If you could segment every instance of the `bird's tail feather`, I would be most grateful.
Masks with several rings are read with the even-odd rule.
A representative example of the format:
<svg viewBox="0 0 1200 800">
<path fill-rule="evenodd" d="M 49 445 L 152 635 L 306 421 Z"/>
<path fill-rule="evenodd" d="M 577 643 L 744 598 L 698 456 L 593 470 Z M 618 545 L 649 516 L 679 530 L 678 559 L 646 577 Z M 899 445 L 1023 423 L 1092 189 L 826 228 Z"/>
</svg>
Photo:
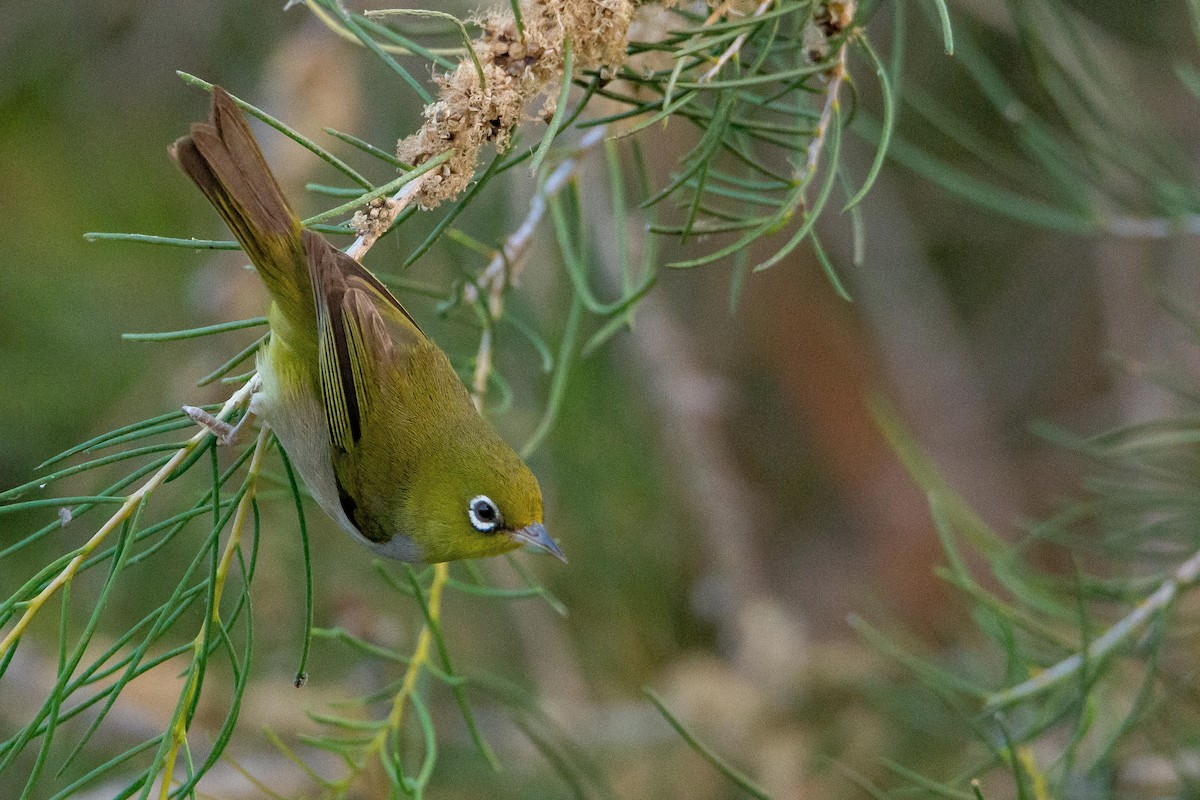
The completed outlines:
<svg viewBox="0 0 1200 800">
<path fill-rule="evenodd" d="M 244 118 L 231 97 L 221 87 L 213 87 L 211 121 L 193 123 L 190 134 L 177 140 L 169 149 L 171 157 L 202 191 L 223 218 L 260 274 L 272 296 L 285 314 L 293 319 L 302 319 L 313 315 L 312 291 L 299 220 L 288 204 Z"/>
</svg>

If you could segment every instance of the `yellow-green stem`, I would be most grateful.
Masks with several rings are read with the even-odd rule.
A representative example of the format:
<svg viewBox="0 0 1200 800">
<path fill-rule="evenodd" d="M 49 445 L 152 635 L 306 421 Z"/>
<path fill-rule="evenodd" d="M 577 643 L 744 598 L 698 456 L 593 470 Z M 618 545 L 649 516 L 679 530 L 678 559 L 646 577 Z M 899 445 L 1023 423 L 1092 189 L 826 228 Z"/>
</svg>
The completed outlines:
<svg viewBox="0 0 1200 800">
<path fill-rule="evenodd" d="M 229 568 L 240 546 L 246 519 L 250 512 L 255 491 L 256 481 L 269 440 L 269 428 L 264 424 L 259 433 L 247 472 L 247 488 L 240 501 L 233 520 L 227 541 L 213 579 L 213 598 L 211 612 L 211 622 L 214 626 L 220 624 L 220 604 Z M 202 625 L 193 642 L 192 666 L 171 726 L 171 739 L 169 749 L 163 763 L 160 800 L 168 800 L 175 764 L 180 747 L 186 743 L 188 730 L 187 710 L 193 706 L 198 688 L 199 670 L 197 664 L 208 644 L 207 633 L 212 629 L 210 625 Z"/>
<path fill-rule="evenodd" d="M 423 668 L 429 661 L 434 632 L 427 623 L 421 629 L 401 685 L 393 700 L 386 726 L 382 727 L 363 750 L 363 759 L 337 786 L 340 796 L 344 795 L 363 767 L 377 757 L 387 745 L 387 741 L 392 732 L 399 732 L 404 718 L 405 707 L 415 690 L 417 681 Z M 436 624 L 440 622 L 440 612 L 442 593 L 449 575 L 448 563 L 434 564 L 434 572 L 428 595 L 429 618 Z"/>
<path fill-rule="evenodd" d="M 61 588 L 70 582 L 91 553 L 115 530 L 136 511 L 139 506 L 154 490 L 160 486 L 202 441 L 211 434 L 207 429 L 202 429 L 180 447 L 165 465 L 157 471 L 149 480 L 127 497 L 122 505 L 80 549 L 77 554 L 47 586 L 29 601 L 22 616 L 0 642 L 0 661 L 12 649 L 43 605 Z M 227 400 L 215 417 L 223 420 L 236 408 L 244 404 L 253 390 L 255 382 L 251 381 Z"/>
</svg>

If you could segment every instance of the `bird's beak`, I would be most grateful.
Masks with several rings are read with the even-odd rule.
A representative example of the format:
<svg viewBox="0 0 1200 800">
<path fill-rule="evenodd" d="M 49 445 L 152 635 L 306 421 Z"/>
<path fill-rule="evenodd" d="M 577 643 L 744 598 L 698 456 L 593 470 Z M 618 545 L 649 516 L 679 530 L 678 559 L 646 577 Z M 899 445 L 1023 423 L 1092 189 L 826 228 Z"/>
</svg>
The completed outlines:
<svg viewBox="0 0 1200 800">
<path fill-rule="evenodd" d="M 509 534 L 511 538 L 520 543 L 533 545 L 553 555 L 565 564 L 568 561 L 558 546 L 550 536 L 543 525 L 539 523 L 535 523 L 514 531 Z"/>
</svg>

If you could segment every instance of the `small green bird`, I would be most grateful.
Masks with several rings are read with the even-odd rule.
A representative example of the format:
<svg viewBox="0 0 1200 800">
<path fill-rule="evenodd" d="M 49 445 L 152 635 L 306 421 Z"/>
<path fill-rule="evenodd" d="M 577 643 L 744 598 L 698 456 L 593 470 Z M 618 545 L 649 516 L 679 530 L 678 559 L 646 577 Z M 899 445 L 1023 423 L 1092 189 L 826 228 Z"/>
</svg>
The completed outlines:
<svg viewBox="0 0 1200 800">
<path fill-rule="evenodd" d="M 238 107 L 224 89 L 213 87 L 211 121 L 192 124 L 191 133 L 172 144 L 170 154 L 219 212 L 256 268 L 271 296 L 269 345 L 258 353 L 259 387 L 248 407 L 270 425 L 316 501 L 340 526 L 378 554 L 404 561 L 431 563 L 500 554 L 530 543 L 566 560 L 543 526 L 541 489 L 529 468 L 477 411 L 447 357 L 376 277 L 317 233 L 304 229 L 285 199 Z"/>
</svg>

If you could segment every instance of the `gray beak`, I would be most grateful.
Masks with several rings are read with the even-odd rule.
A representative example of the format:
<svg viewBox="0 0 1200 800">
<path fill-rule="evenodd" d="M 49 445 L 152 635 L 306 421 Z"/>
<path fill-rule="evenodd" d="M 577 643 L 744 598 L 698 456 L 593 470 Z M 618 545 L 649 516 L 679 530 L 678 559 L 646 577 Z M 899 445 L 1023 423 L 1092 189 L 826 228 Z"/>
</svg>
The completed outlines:
<svg viewBox="0 0 1200 800">
<path fill-rule="evenodd" d="M 513 531 L 509 534 L 513 539 L 520 543 L 533 545 L 553 555 L 565 564 L 568 561 L 558 546 L 550 536 L 543 525 L 538 522 L 521 529 Z"/>
</svg>

